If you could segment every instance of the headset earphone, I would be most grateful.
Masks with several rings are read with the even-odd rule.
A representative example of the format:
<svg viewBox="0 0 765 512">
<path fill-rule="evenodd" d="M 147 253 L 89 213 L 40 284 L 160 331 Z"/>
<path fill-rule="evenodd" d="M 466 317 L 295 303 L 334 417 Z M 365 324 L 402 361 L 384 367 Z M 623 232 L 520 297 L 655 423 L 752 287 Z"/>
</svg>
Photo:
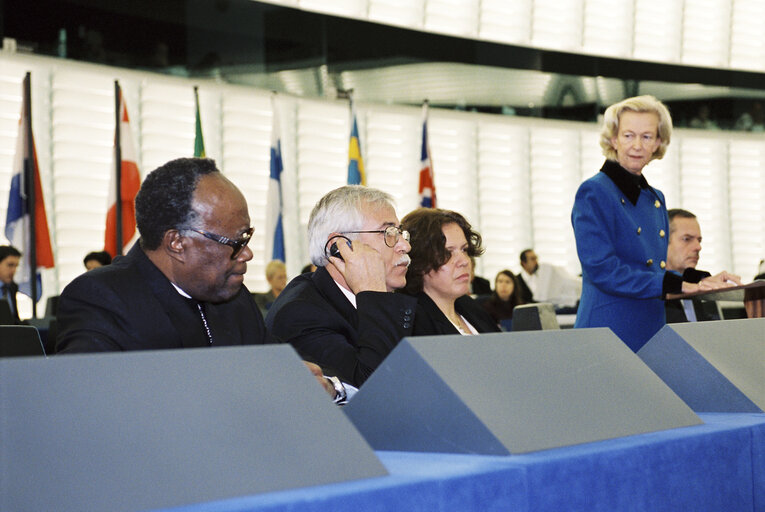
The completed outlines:
<svg viewBox="0 0 765 512">
<path fill-rule="evenodd" d="M 328 239 L 325 245 L 324 252 L 328 260 L 332 256 L 338 258 L 342 260 L 343 258 L 337 246 L 337 242 L 333 241 L 337 238 L 341 238 L 345 240 L 349 248 L 352 248 L 352 244 L 351 240 L 347 237 L 343 235 L 335 235 Z"/>
</svg>

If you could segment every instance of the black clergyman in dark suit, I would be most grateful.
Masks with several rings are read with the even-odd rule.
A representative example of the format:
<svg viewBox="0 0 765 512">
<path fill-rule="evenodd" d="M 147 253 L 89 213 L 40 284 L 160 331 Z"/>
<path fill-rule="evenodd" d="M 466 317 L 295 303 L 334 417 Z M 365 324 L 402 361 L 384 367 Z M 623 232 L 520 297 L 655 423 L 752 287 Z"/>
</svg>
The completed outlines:
<svg viewBox="0 0 765 512">
<path fill-rule="evenodd" d="M 360 186 L 344 186 L 330 192 L 317 203 L 310 216 L 308 226 L 310 256 L 317 269 L 311 274 L 303 274 L 293 279 L 281 293 L 269 310 L 266 321 L 270 334 L 275 342 L 291 343 L 302 357 L 321 366 L 326 373 L 333 373 L 346 382 L 360 386 L 404 336 L 411 334 L 416 304 L 415 298 L 391 292 L 404 286 L 409 252 L 408 233 L 401 231 L 390 195 L 376 189 Z"/>
<path fill-rule="evenodd" d="M 265 327 L 257 307 L 243 283 L 243 275 L 253 254 L 247 246 L 252 232 L 246 201 L 240 191 L 218 171 L 211 159 L 180 159 L 169 162 L 147 176 L 136 198 L 136 219 L 141 238 L 125 257 L 116 258 L 112 264 L 82 274 L 65 288 L 59 299 L 57 353 L 183 348 L 228 345 L 260 344 L 266 341 Z"/>
<path fill-rule="evenodd" d="M 4 246 L 0 246 L 0 300 L 7 301 L 10 312 L 10 318 L 3 319 L 3 322 L 9 324 L 19 324 L 20 322 L 16 298 L 16 294 L 18 290 L 18 286 L 14 281 L 14 277 L 20 263 L 21 253 L 13 246 L 8 245 Z"/>
</svg>

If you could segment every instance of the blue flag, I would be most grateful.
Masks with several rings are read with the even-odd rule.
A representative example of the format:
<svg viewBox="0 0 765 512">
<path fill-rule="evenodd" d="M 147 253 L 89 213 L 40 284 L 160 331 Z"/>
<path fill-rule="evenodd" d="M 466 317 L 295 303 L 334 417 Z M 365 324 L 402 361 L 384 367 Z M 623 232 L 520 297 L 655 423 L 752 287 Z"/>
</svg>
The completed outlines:
<svg viewBox="0 0 765 512">
<path fill-rule="evenodd" d="M 361 153 L 361 146 L 355 109 L 351 98 L 351 130 L 349 144 L 349 158 L 347 184 L 352 185 L 362 185 L 366 186 L 366 178 L 363 160 Z"/>
<path fill-rule="evenodd" d="M 270 174 L 268 190 L 266 227 L 267 231 L 266 238 L 266 257 L 275 260 L 286 261 L 282 219 L 282 205 L 281 176 L 283 169 L 281 150 L 279 124 L 279 117 L 274 96 L 272 97 L 273 117 L 270 153 Z"/>
</svg>

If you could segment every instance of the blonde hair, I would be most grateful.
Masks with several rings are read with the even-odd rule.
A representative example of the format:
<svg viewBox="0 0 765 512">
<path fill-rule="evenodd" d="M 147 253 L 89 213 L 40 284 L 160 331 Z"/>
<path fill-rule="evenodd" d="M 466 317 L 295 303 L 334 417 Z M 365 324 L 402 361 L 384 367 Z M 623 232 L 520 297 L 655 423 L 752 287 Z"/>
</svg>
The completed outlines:
<svg viewBox="0 0 765 512">
<path fill-rule="evenodd" d="M 280 260 L 272 260 L 266 265 L 265 270 L 266 279 L 269 280 L 280 270 L 284 270 L 286 273 L 286 267 L 285 263 Z"/>
<path fill-rule="evenodd" d="M 629 111 L 641 113 L 655 113 L 659 118 L 657 134 L 661 143 L 650 159 L 660 159 L 664 156 L 671 139 L 672 129 L 672 121 L 667 107 L 653 96 L 644 95 L 628 98 L 612 105 L 605 111 L 602 130 L 600 136 L 600 145 L 606 159 L 617 161 L 617 154 L 611 141 L 618 134 L 619 122 L 621 116 L 624 111 Z"/>
</svg>

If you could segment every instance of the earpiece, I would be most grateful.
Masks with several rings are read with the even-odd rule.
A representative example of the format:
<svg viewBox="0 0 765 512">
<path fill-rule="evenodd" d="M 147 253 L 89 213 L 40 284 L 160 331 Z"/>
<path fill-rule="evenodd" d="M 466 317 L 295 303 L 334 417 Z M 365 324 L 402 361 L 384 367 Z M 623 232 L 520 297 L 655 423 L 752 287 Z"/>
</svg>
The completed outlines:
<svg viewBox="0 0 765 512">
<path fill-rule="evenodd" d="M 325 246 L 325 254 L 328 260 L 330 256 L 336 257 L 342 260 L 343 259 L 337 246 L 337 242 L 333 241 L 337 238 L 341 238 L 345 240 L 348 247 L 352 248 L 351 240 L 346 237 L 342 235 L 336 235 L 328 240 Z M 327 251 L 327 246 L 330 248 Z"/>
</svg>

